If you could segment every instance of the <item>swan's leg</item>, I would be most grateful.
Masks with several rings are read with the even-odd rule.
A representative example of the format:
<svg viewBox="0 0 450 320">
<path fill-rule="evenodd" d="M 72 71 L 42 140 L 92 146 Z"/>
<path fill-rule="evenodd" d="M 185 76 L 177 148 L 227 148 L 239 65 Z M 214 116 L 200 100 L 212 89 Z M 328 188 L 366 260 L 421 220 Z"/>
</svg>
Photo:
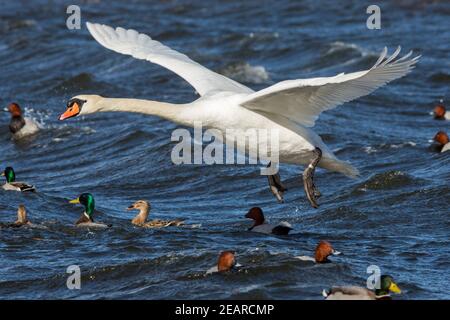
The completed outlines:
<svg viewBox="0 0 450 320">
<path fill-rule="evenodd" d="M 268 179 L 269 187 L 271 191 L 280 203 L 284 203 L 283 195 L 286 190 L 287 192 L 287 188 L 282 184 L 280 176 L 278 172 L 276 174 L 272 175 L 268 175 Z M 270 161 L 267 167 L 271 167 L 271 163 Z"/>
<path fill-rule="evenodd" d="M 313 151 L 314 157 L 313 159 L 303 172 L 303 180 L 305 192 L 308 199 L 312 207 L 317 208 L 319 206 L 316 201 L 316 197 L 319 197 L 321 194 L 315 186 L 313 181 L 314 177 L 315 169 L 317 165 L 322 157 L 322 153 L 321 149 L 317 148 Z"/>
</svg>

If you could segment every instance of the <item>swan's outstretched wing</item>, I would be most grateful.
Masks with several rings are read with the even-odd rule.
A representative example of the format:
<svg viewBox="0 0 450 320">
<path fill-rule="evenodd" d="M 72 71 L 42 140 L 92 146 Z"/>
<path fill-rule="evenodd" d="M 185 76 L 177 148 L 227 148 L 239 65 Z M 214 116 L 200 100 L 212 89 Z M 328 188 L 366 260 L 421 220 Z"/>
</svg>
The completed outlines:
<svg viewBox="0 0 450 320">
<path fill-rule="evenodd" d="M 160 65 L 172 71 L 180 76 L 192 85 L 200 95 L 215 91 L 229 91 L 241 93 L 253 93 L 251 89 L 237 82 L 210 70 L 195 62 L 185 55 L 169 48 L 157 41 L 153 40 L 148 36 L 131 29 L 127 30 L 120 27 L 114 29 L 106 25 L 96 24 L 86 22 L 87 27 L 92 36 L 102 45 L 107 48 L 116 52 L 133 56 L 134 58 L 147 60 Z"/>
<path fill-rule="evenodd" d="M 406 75 L 413 67 L 420 56 L 410 59 L 412 52 L 399 59 L 395 60 L 400 51 L 400 46 L 390 57 L 386 58 L 387 48 L 385 48 L 378 60 L 372 68 L 368 70 L 346 74 L 342 73 L 333 77 L 326 77 L 283 81 L 267 88 L 249 95 L 241 104 L 244 107 L 268 117 L 275 114 L 274 121 L 281 116 L 307 127 L 313 127 L 317 119 L 322 112 L 333 108 L 344 103 L 368 94 L 391 81 Z"/>
</svg>

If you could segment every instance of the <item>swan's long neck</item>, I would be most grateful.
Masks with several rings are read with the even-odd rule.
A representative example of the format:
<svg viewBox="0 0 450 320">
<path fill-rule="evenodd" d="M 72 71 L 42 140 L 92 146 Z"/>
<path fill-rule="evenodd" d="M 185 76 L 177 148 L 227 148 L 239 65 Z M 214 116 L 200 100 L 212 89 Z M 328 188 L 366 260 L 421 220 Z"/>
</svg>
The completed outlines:
<svg viewBox="0 0 450 320">
<path fill-rule="evenodd" d="M 183 116 L 184 111 L 189 108 L 189 104 L 175 104 L 155 101 L 135 99 L 117 98 L 101 98 L 89 112 L 108 112 L 112 111 L 125 112 L 131 112 L 140 113 L 157 116 L 171 121 L 186 125 L 190 125 L 190 121 Z"/>
</svg>

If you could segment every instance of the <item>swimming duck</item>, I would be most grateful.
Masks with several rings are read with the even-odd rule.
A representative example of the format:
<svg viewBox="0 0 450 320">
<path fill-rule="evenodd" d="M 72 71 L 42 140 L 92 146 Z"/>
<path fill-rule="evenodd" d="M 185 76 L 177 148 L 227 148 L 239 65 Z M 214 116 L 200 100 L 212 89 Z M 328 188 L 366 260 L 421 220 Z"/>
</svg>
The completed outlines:
<svg viewBox="0 0 450 320">
<path fill-rule="evenodd" d="M 229 251 L 224 251 L 220 253 L 217 263 L 217 265 L 211 268 L 207 271 L 207 274 L 218 272 L 226 272 L 231 271 L 235 268 L 241 266 L 236 261 L 235 255 L 235 251 L 227 250 Z"/>
<path fill-rule="evenodd" d="M 7 227 L 16 228 L 24 226 L 32 226 L 32 224 L 27 218 L 26 210 L 24 205 L 20 204 L 22 205 L 19 205 L 17 213 L 17 220 L 13 223 L 9 223 L 3 224 L 3 222 L 0 226 L 3 227 Z"/>
<path fill-rule="evenodd" d="M 138 200 L 127 208 L 127 210 L 139 210 L 139 212 L 132 220 L 132 224 L 138 226 L 148 228 L 158 228 L 172 226 L 179 226 L 184 224 L 184 221 L 180 219 L 170 220 L 157 220 L 147 221 L 151 207 L 150 203 L 144 200 Z"/>
<path fill-rule="evenodd" d="M 324 240 L 320 241 L 316 247 L 314 257 L 304 256 L 299 256 L 295 258 L 302 260 L 303 261 L 311 261 L 317 263 L 327 263 L 332 262 L 327 258 L 331 255 L 339 255 L 342 253 L 340 252 L 335 250 L 332 246 L 328 241 L 322 241 Z"/>
<path fill-rule="evenodd" d="M 69 203 L 78 204 L 78 203 L 82 204 L 85 208 L 85 210 L 77 222 L 75 223 L 77 227 L 86 227 L 103 228 L 107 228 L 112 226 L 108 224 L 99 223 L 95 223 L 93 219 L 93 215 L 95 207 L 95 201 L 93 196 L 89 193 L 82 193 L 79 197 L 73 200 L 69 201 Z"/>
<path fill-rule="evenodd" d="M 5 190 L 10 190 L 26 192 L 27 191 L 32 191 L 32 192 L 36 191 L 35 187 L 26 183 L 22 182 L 16 182 L 15 179 L 15 173 L 12 167 L 6 167 L 4 171 L 3 171 L 1 175 L 6 177 L 6 183 L 1 187 Z"/>
<path fill-rule="evenodd" d="M 281 222 L 277 225 L 270 224 L 266 222 L 263 213 L 262 209 L 258 207 L 252 207 L 245 216 L 246 218 L 254 220 L 254 225 L 247 230 L 251 231 L 268 234 L 283 235 L 287 235 L 293 228 L 289 223 L 285 222 Z"/>
<path fill-rule="evenodd" d="M 328 300 L 383 300 L 390 299 L 390 292 L 398 294 L 402 293 L 400 289 L 391 276 L 387 275 L 382 275 L 380 278 L 380 289 L 376 289 L 374 292 L 365 288 L 354 286 L 339 286 L 333 287 L 329 290 L 323 290 L 322 295 Z"/>
<path fill-rule="evenodd" d="M 448 135 L 444 132 L 443 131 L 439 131 L 434 137 L 433 140 L 438 143 L 439 143 L 438 150 L 439 148 L 440 152 L 444 152 L 450 150 L 450 144 Z"/>
<path fill-rule="evenodd" d="M 9 126 L 10 131 L 14 137 L 21 137 L 32 134 L 38 131 L 39 129 L 38 125 L 30 118 L 24 118 L 23 113 L 20 107 L 17 103 L 13 102 L 8 106 L 8 110 L 11 114 L 11 118 Z"/>
<path fill-rule="evenodd" d="M 450 120 L 450 112 L 447 112 L 445 106 L 442 104 L 438 104 L 434 109 L 433 114 L 434 112 L 434 117 L 435 119 L 444 120 Z"/>
</svg>

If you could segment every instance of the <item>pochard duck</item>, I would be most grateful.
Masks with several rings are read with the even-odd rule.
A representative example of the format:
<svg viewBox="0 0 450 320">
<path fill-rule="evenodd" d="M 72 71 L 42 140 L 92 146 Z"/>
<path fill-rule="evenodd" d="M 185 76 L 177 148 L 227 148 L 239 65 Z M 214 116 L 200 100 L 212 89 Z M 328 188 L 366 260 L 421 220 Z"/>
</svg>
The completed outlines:
<svg viewBox="0 0 450 320">
<path fill-rule="evenodd" d="M 340 255 L 341 253 L 333 248 L 333 246 L 327 241 L 323 241 L 323 240 L 318 243 L 318 244 L 315 249 L 315 252 L 314 257 L 306 256 L 299 256 L 295 258 L 302 260 L 303 261 L 311 261 L 317 263 L 327 263 L 332 262 L 327 258 L 331 255 Z"/>
<path fill-rule="evenodd" d="M 138 200 L 127 208 L 127 210 L 139 210 L 139 212 L 132 220 L 132 224 L 140 227 L 151 228 L 158 228 L 172 226 L 179 226 L 184 224 L 184 221 L 180 219 L 170 220 L 157 220 L 147 221 L 151 207 L 150 203 L 144 200 Z"/>
<path fill-rule="evenodd" d="M 4 171 L 3 171 L 1 175 L 6 177 L 6 183 L 1 186 L 5 190 L 9 190 L 25 192 L 29 191 L 33 192 L 36 191 L 35 187 L 32 185 L 23 182 L 19 182 L 15 181 L 16 178 L 14 170 L 12 167 L 6 167 Z"/>
<path fill-rule="evenodd" d="M 439 149 L 441 153 L 446 151 L 450 150 L 450 144 L 448 135 L 443 131 L 439 131 L 434 137 L 433 140 L 439 144 L 438 149 Z"/>
<path fill-rule="evenodd" d="M 263 212 L 260 207 L 252 207 L 245 216 L 246 218 L 254 220 L 253 226 L 248 229 L 250 231 L 268 234 L 282 235 L 286 235 L 292 230 L 293 230 L 292 226 L 288 223 L 283 221 L 276 225 L 267 223 L 265 220 Z"/>
<path fill-rule="evenodd" d="M 83 193 L 77 198 L 69 201 L 69 203 L 77 204 L 81 204 L 84 206 L 85 210 L 81 215 L 78 221 L 75 223 L 76 227 L 82 227 L 103 228 L 107 228 L 112 226 L 110 224 L 98 223 L 94 223 L 93 216 L 95 208 L 95 201 L 93 195 L 89 193 Z"/>
<path fill-rule="evenodd" d="M 362 287 L 354 286 L 335 286 L 328 290 L 323 290 L 322 294 L 326 300 L 387 300 L 391 299 L 390 292 L 398 294 L 402 293 L 400 289 L 391 276 L 387 275 L 382 275 L 380 278 L 380 288 L 373 291 Z"/>
<path fill-rule="evenodd" d="M 444 120 L 450 120 L 450 112 L 448 112 L 443 104 L 440 104 L 435 107 L 433 112 L 434 116 L 435 119 Z"/>
<path fill-rule="evenodd" d="M 11 114 L 11 118 L 9 126 L 10 131 L 14 137 L 18 138 L 36 133 L 39 129 L 39 126 L 30 118 L 26 118 L 23 116 L 23 112 L 21 108 L 17 103 L 13 102 L 8 106 L 8 110 Z"/>
<path fill-rule="evenodd" d="M 231 271 L 236 268 L 242 266 L 236 262 L 235 251 L 229 250 L 220 253 L 217 263 L 217 265 L 211 268 L 207 271 L 207 274 L 209 274 L 217 272 L 226 272 Z"/>
</svg>

